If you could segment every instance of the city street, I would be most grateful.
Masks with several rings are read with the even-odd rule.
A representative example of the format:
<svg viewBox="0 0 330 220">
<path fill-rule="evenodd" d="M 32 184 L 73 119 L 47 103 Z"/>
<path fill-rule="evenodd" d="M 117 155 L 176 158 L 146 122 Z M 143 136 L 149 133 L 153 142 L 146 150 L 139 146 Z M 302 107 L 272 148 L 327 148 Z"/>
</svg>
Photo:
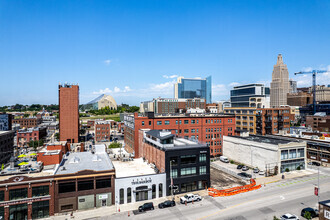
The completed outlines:
<svg viewBox="0 0 330 220">
<path fill-rule="evenodd" d="M 316 207 L 317 203 L 317 198 L 314 194 L 314 188 L 317 184 L 317 174 L 311 175 L 269 184 L 259 190 L 236 195 L 229 197 L 217 197 L 219 198 L 206 197 L 200 202 L 196 202 L 193 204 L 183 205 L 178 203 L 176 207 L 160 210 L 156 208 L 152 211 L 128 217 L 126 213 L 122 213 L 100 218 L 101 219 L 128 219 L 132 218 L 137 219 L 238 219 L 271 219 L 275 216 L 280 217 L 282 214 L 289 213 L 300 215 L 300 210 L 306 207 Z M 330 198 L 330 175 L 320 174 L 320 201 L 325 200 Z"/>
</svg>

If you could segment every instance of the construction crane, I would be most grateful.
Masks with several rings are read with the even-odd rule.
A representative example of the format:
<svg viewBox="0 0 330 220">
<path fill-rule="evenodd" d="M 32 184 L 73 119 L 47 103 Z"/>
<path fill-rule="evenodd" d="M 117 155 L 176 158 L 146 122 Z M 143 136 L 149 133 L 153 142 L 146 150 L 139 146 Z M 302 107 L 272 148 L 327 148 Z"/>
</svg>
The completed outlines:
<svg viewBox="0 0 330 220">
<path fill-rule="evenodd" d="M 313 80 L 313 114 L 317 113 L 316 112 L 316 74 L 319 73 L 323 73 L 328 71 L 325 70 L 314 70 L 310 71 L 303 71 L 295 73 L 294 73 L 295 75 L 302 74 L 312 74 Z"/>
</svg>

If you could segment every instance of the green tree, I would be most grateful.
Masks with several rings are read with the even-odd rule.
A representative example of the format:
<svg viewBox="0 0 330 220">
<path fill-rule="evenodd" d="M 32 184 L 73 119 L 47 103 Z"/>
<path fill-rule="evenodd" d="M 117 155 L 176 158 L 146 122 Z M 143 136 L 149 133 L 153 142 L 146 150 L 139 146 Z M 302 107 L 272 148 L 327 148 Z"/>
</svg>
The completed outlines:
<svg viewBox="0 0 330 220">
<path fill-rule="evenodd" d="M 289 172 L 290 171 L 288 167 L 287 169 L 286 167 L 285 172 Z"/>
<path fill-rule="evenodd" d="M 4 168 L 4 164 L 2 164 L 1 169 L 2 171 Z"/>
<path fill-rule="evenodd" d="M 274 215 L 273 220 L 281 220 L 275 216 Z"/>
<path fill-rule="evenodd" d="M 306 213 L 305 211 L 304 218 L 305 218 L 309 220 L 312 219 L 311 213 L 307 211 Z"/>
<path fill-rule="evenodd" d="M 55 133 L 55 135 L 54 135 L 57 141 L 59 140 L 60 133 L 59 135 L 59 133 Z"/>
<path fill-rule="evenodd" d="M 121 148 L 122 144 L 118 142 L 112 142 L 109 146 L 109 148 Z"/>
</svg>

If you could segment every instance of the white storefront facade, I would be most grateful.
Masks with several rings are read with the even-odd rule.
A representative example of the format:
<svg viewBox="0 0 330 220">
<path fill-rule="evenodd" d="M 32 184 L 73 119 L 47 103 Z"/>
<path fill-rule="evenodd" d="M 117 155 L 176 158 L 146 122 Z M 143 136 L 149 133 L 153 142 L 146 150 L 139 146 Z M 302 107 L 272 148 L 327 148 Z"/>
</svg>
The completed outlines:
<svg viewBox="0 0 330 220">
<path fill-rule="evenodd" d="M 162 173 L 160 174 L 156 174 L 136 176 L 124 177 L 115 179 L 115 203 L 120 204 L 135 203 L 135 202 L 147 200 L 164 197 L 166 196 L 166 173 Z"/>
</svg>

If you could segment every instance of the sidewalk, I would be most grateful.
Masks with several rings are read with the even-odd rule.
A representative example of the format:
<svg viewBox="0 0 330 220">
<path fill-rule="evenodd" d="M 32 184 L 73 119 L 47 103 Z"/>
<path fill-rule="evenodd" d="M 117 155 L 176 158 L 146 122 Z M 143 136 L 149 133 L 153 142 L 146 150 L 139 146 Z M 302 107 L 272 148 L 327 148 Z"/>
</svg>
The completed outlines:
<svg viewBox="0 0 330 220">
<path fill-rule="evenodd" d="M 61 220 L 80 219 L 78 220 L 85 219 L 98 218 L 112 215 L 116 213 L 125 213 L 125 211 L 127 216 L 129 211 L 130 216 L 134 215 L 133 210 L 137 210 L 140 205 L 142 205 L 147 202 L 153 202 L 155 209 L 159 208 L 158 207 L 158 204 L 167 200 L 171 200 L 172 199 L 171 195 L 166 197 L 155 199 L 142 201 L 133 203 L 117 205 L 118 206 L 114 205 L 106 207 L 97 208 L 85 210 L 78 211 L 74 211 L 73 214 L 73 218 L 71 218 L 71 212 L 65 213 L 61 213 L 57 215 L 50 217 L 46 219 L 53 220 Z M 198 194 L 203 197 L 208 195 L 208 194 L 207 190 L 202 190 L 198 191 L 195 191 L 190 193 L 197 194 Z M 174 196 L 176 202 L 180 202 L 180 197 L 185 195 L 186 193 L 182 194 L 178 194 Z M 120 212 L 118 212 L 119 210 L 120 208 Z"/>
<path fill-rule="evenodd" d="M 256 181 L 257 185 L 262 184 L 262 185 L 267 184 L 273 183 L 282 180 L 282 174 L 285 176 L 285 179 L 290 179 L 298 177 L 300 177 L 313 174 L 316 172 L 309 170 L 297 170 L 295 171 L 287 172 L 285 173 L 281 173 L 275 176 L 267 177 L 262 177 L 256 178 Z"/>
</svg>

